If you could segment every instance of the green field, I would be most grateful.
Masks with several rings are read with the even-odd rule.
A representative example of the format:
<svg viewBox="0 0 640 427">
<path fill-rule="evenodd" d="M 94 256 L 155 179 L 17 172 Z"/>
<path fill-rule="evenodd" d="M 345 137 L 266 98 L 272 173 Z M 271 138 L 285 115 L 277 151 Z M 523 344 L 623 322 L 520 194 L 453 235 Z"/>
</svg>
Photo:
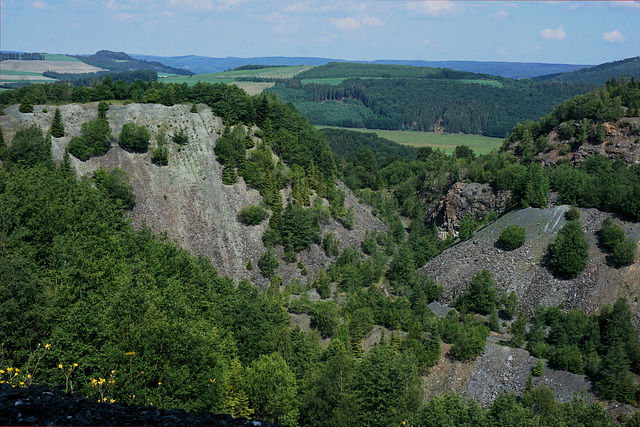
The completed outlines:
<svg viewBox="0 0 640 427">
<path fill-rule="evenodd" d="M 503 140 L 499 138 L 494 138 L 475 135 L 459 134 L 438 134 L 425 132 L 409 131 L 400 131 L 378 130 L 350 128 L 337 128 L 368 133 L 374 133 L 381 137 L 400 144 L 418 147 L 427 147 L 438 148 L 448 154 L 452 153 L 457 145 L 468 145 L 477 155 L 486 154 L 498 148 L 502 145 Z M 319 129 L 324 128 L 336 128 L 327 126 L 315 126 Z"/>
<path fill-rule="evenodd" d="M 348 78 L 319 78 L 317 79 L 302 79 L 301 82 L 303 84 L 309 84 L 313 83 L 318 84 L 327 84 L 336 86 L 340 84 L 345 80 Z"/>
<path fill-rule="evenodd" d="M 177 83 L 179 84 L 186 83 L 189 85 L 194 85 L 199 82 L 206 83 L 222 83 L 229 84 L 235 82 L 235 79 L 231 78 L 225 78 L 213 77 L 210 75 L 204 75 L 185 76 L 169 77 L 161 79 L 163 83 Z"/>
<path fill-rule="evenodd" d="M 0 75 L 15 76 L 42 76 L 42 73 L 32 72 L 23 71 L 11 70 L 4 70 L 0 69 Z"/>
<path fill-rule="evenodd" d="M 56 54 L 47 54 L 49 53 L 45 54 L 45 60 L 52 61 L 57 61 L 76 62 L 82 62 L 76 58 L 64 55 Z"/>
<path fill-rule="evenodd" d="M 503 88 L 504 86 L 503 84 L 499 82 L 494 80 L 482 79 L 446 79 L 449 81 L 454 82 L 458 82 L 466 84 L 480 84 L 487 85 L 499 88 Z"/>
</svg>

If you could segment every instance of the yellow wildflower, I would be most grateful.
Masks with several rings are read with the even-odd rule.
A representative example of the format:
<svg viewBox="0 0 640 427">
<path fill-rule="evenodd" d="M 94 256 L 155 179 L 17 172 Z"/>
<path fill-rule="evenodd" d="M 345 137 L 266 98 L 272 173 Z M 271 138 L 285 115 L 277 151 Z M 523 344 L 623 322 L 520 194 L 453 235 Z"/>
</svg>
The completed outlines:
<svg viewBox="0 0 640 427">
<path fill-rule="evenodd" d="M 16 368 L 15 370 L 18 374 L 20 371 L 20 369 Z"/>
<path fill-rule="evenodd" d="M 7 370 L 8 372 L 12 372 L 14 369 L 12 367 L 8 367 Z"/>
<path fill-rule="evenodd" d="M 134 351 L 129 351 L 131 352 L 126 352 L 125 355 L 128 356 L 136 356 L 136 352 Z"/>
<path fill-rule="evenodd" d="M 75 363 L 74 362 L 73 367 L 78 367 L 78 365 L 79 364 Z"/>
<path fill-rule="evenodd" d="M 58 367 L 59 369 L 63 369 L 63 364 L 59 364 Z"/>
<path fill-rule="evenodd" d="M 110 399 L 110 403 L 115 403 L 115 399 Z"/>
<path fill-rule="evenodd" d="M 21 386 L 25 384 L 24 382 L 19 382 L 19 386 L 20 384 Z"/>
<path fill-rule="evenodd" d="M 4 374 L 6 372 L 4 370 L 0 370 L 0 374 Z"/>
<path fill-rule="evenodd" d="M 161 384 L 162 386 L 162 382 L 158 382 L 159 387 Z"/>
</svg>

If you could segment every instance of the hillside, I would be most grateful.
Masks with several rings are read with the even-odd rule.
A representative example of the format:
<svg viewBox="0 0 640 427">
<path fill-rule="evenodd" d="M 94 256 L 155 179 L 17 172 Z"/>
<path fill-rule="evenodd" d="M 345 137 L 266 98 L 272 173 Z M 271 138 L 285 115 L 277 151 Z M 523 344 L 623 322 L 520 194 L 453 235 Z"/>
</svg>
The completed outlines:
<svg viewBox="0 0 640 427">
<path fill-rule="evenodd" d="M 266 249 L 262 239 L 267 223 L 255 226 L 244 225 L 235 218 L 242 207 L 259 204 L 262 198 L 258 191 L 245 186 L 243 179 L 231 186 L 222 184 L 222 168 L 213 150 L 223 127 L 221 119 L 214 116 L 208 107 L 200 105 L 197 113 L 190 113 L 187 105 L 166 106 L 149 104 L 130 104 L 125 106 L 111 106 L 109 110 L 109 124 L 116 139 L 124 123 L 134 121 L 151 129 L 158 129 L 162 125 L 172 128 L 181 127 L 187 131 L 190 143 L 179 151 L 174 146 L 169 154 L 171 161 L 167 167 L 156 166 L 150 162 L 150 154 L 142 155 L 130 153 L 116 145 L 104 156 L 92 158 L 85 162 L 72 158 L 72 162 L 80 176 L 89 175 L 101 167 L 112 169 L 118 167 L 129 173 L 136 198 L 136 204 L 131 214 L 135 224 L 145 223 L 156 232 L 166 232 L 170 238 L 195 255 L 206 255 L 219 271 L 236 279 L 250 278 L 261 288 L 268 286 L 268 280 L 258 273 L 245 269 L 249 260 L 257 267 L 259 258 Z M 331 232 L 339 239 L 341 249 L 363 240 L 366 229 L 385 228 L 381 221 L 371 216 L 370 210 L 358 204 L 349 191 L 345 203 L 347 208 L 354 206 L 354 225 L 350 231 L 334 219 L 328 219 L 323 225 L 323 234 Z M 97 103 L 81 105 L 63 105 L 60 109 L 66 128 L 66 137 L 53 139 L 52 152 L 54 159 L 60 161 L 70 138 L 80 135 L 80 125 L 92 119 L 97 114 Z M 42 107 L 37 107 L 34 114 L 21 114 L 15 106 L 6 109 L 0 121 L 6 139 L 11 140 L 16 130 L 35 124 L 45 129 L 50 127 L 53 113 L 42 113 Z M 301 252 L 299 256 L 310 274 L 329 261 L 322 250 L 314 245 L 310 251 Z M 295 265 L 282 262 L 276 273 L 286 278 L 285 284 L 295 280 L 302 282 L 306 280 Z M 284 252 L 280 246 L 280 258 Z"/>
<path fill-rule="evenodd" d="M 275 93 L 282 99 L 290 102 L 315 125 L 392 130 L 409 130 L 475 134 L 502 138 L 519 122 L 534 120 L 550 112 L 557 104 L 578 94 L 587 92 L 596 86 L 590 83 L 571 84 L 551 82 L 538 83 L 527 80 L 518 81 L 501 77 L 442 68 L 418 67 L 406 65 L 389 65 L 334 62 L 305 71 L 288 81 L 278 83 L 267 91 Z"/>
<path fill-rule="evenodd" d="M 423 67 L 437 67 L 470 72 L 488 74 L 510 78 L 528 78 L 555 73 L 565 73 L 589 66 L 587 65 L 533 63 L 486 61 L 435 61 L 413 60 L 385 60 L 361 61 L 311 57 L 256 57 L 242 58 L 234 57 L 220 58 L 191 55 L 170 57 L 149 55 L 131 54 L 134 58 L 160 62 L 178 68 L 188 69 L 196 74 L 216 73 L 250 64 L 277 65 L 324 65 L 330 62 L 355 62 L 379 64 L 409 65 Z"/>
<path fill-rule="evenodd" d="M 537 81 L 578 82 L 588 82 L 603 85 L 611 78 L 619 80 L 624 76 L 628 79 L 634 76 L 640 79 L 640 57 L 634 57 L 602 64 L 590 67 L 586 67 L 578 70 L 557 74 L 542 75 L 534 78 Z"/>
<path fill-rule="evenodd" d="M 76 58 L 85 63 L 94 66 L 118 72 L 123 71 L 150 70 L 162 73 L 184 75 L 189 75 L 194 74 L 190 71 L 168 66 L 156 61 L 149 61 L 136 59 L 123 52 L 114 52 L 106 50 L 101 50 L 92 55 L 77 55 Z"/>
</svg>

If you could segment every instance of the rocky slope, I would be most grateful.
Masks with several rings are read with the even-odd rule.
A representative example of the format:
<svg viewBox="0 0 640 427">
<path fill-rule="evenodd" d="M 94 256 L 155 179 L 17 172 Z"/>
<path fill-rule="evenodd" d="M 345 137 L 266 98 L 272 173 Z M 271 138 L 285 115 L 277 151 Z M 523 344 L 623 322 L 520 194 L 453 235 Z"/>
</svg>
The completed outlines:
<svg viewBox="0 0 640 427">
<path fill-rule="evenodd" d="M 166 231 L 169 237 L 196 255 L 203 255 L 211 259 L 220 272 L 236 279 L 251 278 L 260 286 L 266 286 L 267 282 L 257 270 L 257 260 L 265 250 L 261 237 L 267 223 L 256 226 L 244 226 L 235 217 L 243 206 L 257 204 L 262 198 L 257 190 L 248 188 L 241 179 L 232 186 L 223 185 L 221 179 L 222 168 L 216 159 L 213 151 L 222 126 L 221 119 L 214 116 L 206 105 L 198 105 L 198 113 L 190 113 L 190 105 L 176 105 L 171 107 L 155 104 L 110 105 L 107 115 L 115 139 L 106 155 L 83 162 L 71 157 L 79 175 L 89 175 L 101 167 L 123 169 L 129 173 L 136 197 L 136 205 L 131 214 L 135 226 L 145 223 L 156 232 Z M 170 152 L 168 167 L 151 164 L 150 153 L 141 154 L 126 152 L 115 143 L 124 123 L 133 122 L 146 125 L 152 134 L 151 147 L 154 147 L 158 129 L 165 124 L 169 136 L 178 128 L 186 129 L 190 143 L 181 148 L 172 143 L 168 144 Z M 322 225 L 323 233 L 333 232 L 340 242 L 341 249 L 358 244 L 364 237 L 365 229 L 384 228 L 384 224 L 370 213 L 371 208 L 360 204 L 349 190 L 342 186 L 347 195 L 345 208 L 354 207 L 354 226 L 350 231 L 331 218 Z M 97 103 L 62 105 L 60 109 L 65 127 L 65 137 L 52 139 L 52 154 L 55 160 L 60 160 L 71 137 L 80 135 L 81 124 L 97 117 Z M 17 130 L 35 123 L 46 131 L 50 126 L 56 106 L 34 106 L 34 113 L 19 113 L 17 106 L 7 107 L 0 121 L 6 141 L 10 141 Z M 310 273 L 329 261 L 322 250 L 315 245 L 309 250 L 298 255 Z M 277 271 L 286 281 L 295 280 L 306 281 L 295 264 L 282 263 Z M 251 272 L 245 269 L 249 259 L 255 267 Z"/>
<path fill-rule="evenodd" d="M 605 304 L 612 304 L 619 297 L 626 296 L 635 312 L 640 311 L 637 297 L 640 291 L 640 260 L 629 266 L 619 268 L 610 264 L 606 254 L 598 247 L 596 233 L 600 228 L 600 222 L 610 215 L 593 209 L 581 209 L 581 220 L 590 244 L 590 256 L 585 270 L 575 279 L 566 280 L 554 277 L 547 266 L 546 256 L 549 245 L 566 221 L 565 214 L 569 206 L 554 206 L 547 209 L 528 208 L 508 213 L 495 222 L 476 232 L 475 236 L 448 249 L 421 268 L 420 272 L 446 287 L 442 302 L 451 302 L 464 291 L 473 276 L 485 268 L 492 273 L 497 289 L 507 292 L 515 291 L 519 299 L 519 308 L 532 315 L 536 307 L 564 304 L 567 309 L 579 309 L 589 313 L 599 310 Z M 514 251 L 504 251 L 496 245 L 500 230 L 511 224 L 517 224 L 526 228 L 527 239 L 524 245 Z M 627 236 L 640 241 L 640 224 L 618 220 Z M 640 324 L 640 314 L 635 321 Z"/>
</svg>

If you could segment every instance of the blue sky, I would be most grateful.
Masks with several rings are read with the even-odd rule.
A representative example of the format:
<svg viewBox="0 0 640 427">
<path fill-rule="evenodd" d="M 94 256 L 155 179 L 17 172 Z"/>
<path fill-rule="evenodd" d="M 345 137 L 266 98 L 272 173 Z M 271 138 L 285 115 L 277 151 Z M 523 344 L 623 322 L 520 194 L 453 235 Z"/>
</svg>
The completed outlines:
<svg viewBox="0 0 640 427">
<path fill-rule="evenodd" d="M 199 0 L 1 0 L 1 49 L 75 54 L 90 53 L 103 49 L 164 56 L 197 55 L 220 57 L 285 56 L 309 56 L 361 60 L 388 59 L 510 61 L 582 64 L 598 64 L 640 55 L 640 1 L 611 2 L 583 1 L 538 2 L 476 1 L 431 1 Z"/>
</svg>

